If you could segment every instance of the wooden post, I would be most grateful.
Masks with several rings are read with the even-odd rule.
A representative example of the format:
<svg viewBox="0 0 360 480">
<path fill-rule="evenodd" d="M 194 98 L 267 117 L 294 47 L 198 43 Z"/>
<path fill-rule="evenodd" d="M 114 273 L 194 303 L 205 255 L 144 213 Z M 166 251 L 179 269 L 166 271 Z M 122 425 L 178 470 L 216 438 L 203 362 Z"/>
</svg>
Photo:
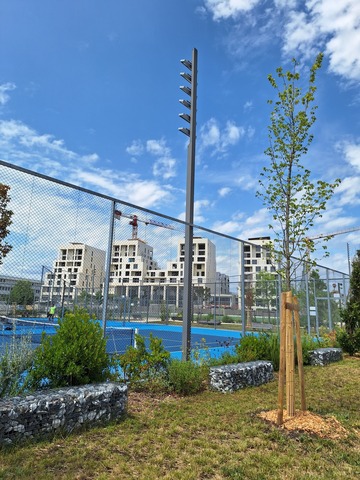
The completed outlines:
<svg viewBox="0 0 360 480">
<path fill-rule="evenodd" d="M 297 348 L 298 369 L 299 375 L 300 394 L 301 400 L 301 409 L 304 413 L 306 410 L 305 385 L 304 376 L 303 359 L 302 350 L 301 333 L 300 329 L 299 308 L 298 299 L 295 297 L 293 297 L 294 311 L 294 316 L 296 336 Z"/>
<path fill-rule="evenodd" d="M 293 417 L 295 414 L 295 399 L 294 376 L 294 372 L 295 368 L 294 361 L 294 346 L 293 323 L 293 313 L 291 309 L 286 308 L 286 381 L 287 403 L 287 412 L 290 417 Z M 286 292 L 286 299 L 288 304 L 292 305 L 292 292 Z"/>
<path fill-rule="evenodd" d="M 283 423 L 283 415 L 284 393 L 285 380 L 286 364 L 285 347 L 286 343 L 286 294 L 284 291 L 281 295 L 280 323 L 280 353 L 279 374 L 278 397 L 278 407 L 277 424 L 280 425 Z"/>
</svg>

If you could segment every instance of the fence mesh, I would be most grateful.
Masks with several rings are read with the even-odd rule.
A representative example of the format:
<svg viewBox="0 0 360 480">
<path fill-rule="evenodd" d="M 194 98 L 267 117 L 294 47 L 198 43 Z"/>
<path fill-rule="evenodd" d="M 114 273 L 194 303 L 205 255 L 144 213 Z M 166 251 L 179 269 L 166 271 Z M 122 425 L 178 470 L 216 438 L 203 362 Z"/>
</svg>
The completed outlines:
<svg viewBox="0 0 360 480">
<path fill-rule="evenodd" d="M 162 326 L 168 337 L 174 336 L 174 343 L 180 351 L 179 332 L 182 328 L 185 223 L 165 215 L 155 212 L 0 162 L 0 183 L 10 186 L 10 208 L 13 212 L 8 241 L 13 248 L 0 265 L 0 311 L 2 338 L 6 337 L 8 319 L 33 319 L 44 323 L 52 320 L 50 313 L 51 307 L 55 307 L 55 319 L 61 318 L 76 306 L 84 307 L 101 322 L 105 317 L 109 327 L 107 332 L 110 348 L 120 352 L 119 341 L 120 327 L 140 328 L 144 324 Z M 255 330 L 276 331 L 279 324 L 279 301 L 282 284 L 266 248 L 269 238 L 255 239 L 244 241 L 199 227 L 194 227 L 192 308 L 193 346 L 197 341 L 195 328 L 238 331 Z M 321 328 L 331 329 L 340 322 L 340 312 L 345 303 L 349 285 L 348 275 L 318 265 L 309 272 L 300 264 L 293 275 L 292 288 L 300 303 L 301 327 L 310 333 L 319 333 Z M 172 332 L 170 326 L 177 326 L 178 330 Z"/>
</svg>

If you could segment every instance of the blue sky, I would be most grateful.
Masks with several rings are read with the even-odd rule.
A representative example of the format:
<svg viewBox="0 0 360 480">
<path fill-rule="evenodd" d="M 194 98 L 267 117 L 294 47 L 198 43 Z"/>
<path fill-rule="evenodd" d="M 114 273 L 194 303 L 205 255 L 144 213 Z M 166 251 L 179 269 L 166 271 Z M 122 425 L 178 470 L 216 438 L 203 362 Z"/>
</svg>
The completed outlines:
<svg viewBox="0 0 360 480">
<path fill-rule="evenodd" d="M 191 58 L 192 48 L 198 48 L 198 94 L 195 205 L 195 223 L 240 238 L 269 235 L 270 214 L 255 195 L 261 170 L 268 160 L 263 152 L 268 145 L 267 130 L 271 108 L 266 102 L 275 95 L 266 78 L 281 65 L 287 69 L 293 56 L 298 59 L 305 71 L 321 50 L 326 55 L 317 82 L 317 121 L 313 129 L 314 140 L 304 163 L 311 166 L 312 178 L 331 181 L 340 176 L 342 183 L 328 206 L 326 214 L 317 222 L 310 234 L 332 233 L 360 226 L 360 87 L 360 4 L 358 0 L 181 0 L 105 0 L 101 2 L 93 0 L 0 0 L 0 159 L 184 220 L 187 139 L 177 128 L 185 125 L 178 115 L 184 111 L 178 100 L 185 96 L 178 88 L 184 82 L 179 74 L 183 69 L 179 59 Z M 352 253 L 360 246 L 360 231 L 334 237 L 329 243 L 330 258 L 320 262 L 347 272 L 347 243 Z"/>
</svg>

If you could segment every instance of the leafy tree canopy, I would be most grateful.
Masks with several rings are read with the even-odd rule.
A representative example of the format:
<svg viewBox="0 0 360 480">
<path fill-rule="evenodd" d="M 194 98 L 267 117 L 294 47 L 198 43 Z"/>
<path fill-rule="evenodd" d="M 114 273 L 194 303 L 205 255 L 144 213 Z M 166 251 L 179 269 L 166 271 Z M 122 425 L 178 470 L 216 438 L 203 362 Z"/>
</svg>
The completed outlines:
<svg viewBox="0 0 360 480">
<path fill-rule="evenodd" d="M 302 261 L 315 249 L 314 244 L 307 239 L 308 231 L 313 226 L 316 219 L 320 217 L 326 208 L 326 204 L 333 194 L 334 190 L 340 183 L 339 179 L 329 183 L 321 179 L 312 182 L 310 170 L 301 163 L 303 157 L 308 154 L 308 150 L 313 138 L 310 131 L 316 119 L 315 113 L 317 108 L 314 104 L 316 88 L 315 82 L 317 73 L 321 66 L 324 54 L 319 54 L 311 68 L 307 87 L 302 89 L 298 63 L 294 58 L 292 71 L 284 71 L 280 66 L 276 71 L 278 79 L 269 74 L 268 80 L 277 93 L 277 101 L 268 100 L 273 107 L 268 129 L 269 133 L 269 146 L 265 152 L 270 161 L 269 165 L 264 167 L 259 182 L 260 188 L 256 195 L 261 198 L 264 204 L 272 213 L 273 223 L 268 226 L 274 233 L 273 255 L 277 252 L 276 262 L 285 280 L 285 288 L 289 291 L 292 273 L 296 267 L 293 258 L 296 254 Z"/>
<path fill-rule="evenodd" d="M 11 303 L 15 303 L 19 305 L 32 305 L 34 302 L 34 292 L 30 281 L 24 280 L 18 280 L 15 284 L 10 293 L 10 297 L 9 299 Z"/>
<path fill-rule="evenodd" d="M 7 208 L 10 201 L 9 191 L 10 187 L 6 185 L 0 183 L 0 265 L 2 265 L 3 261 L 7 254 L 11 251 L 12 247 L 5 239 L 9 233 L 9 228 L 12 223 L 12 218 L 13 212 Z"/>
</svg>

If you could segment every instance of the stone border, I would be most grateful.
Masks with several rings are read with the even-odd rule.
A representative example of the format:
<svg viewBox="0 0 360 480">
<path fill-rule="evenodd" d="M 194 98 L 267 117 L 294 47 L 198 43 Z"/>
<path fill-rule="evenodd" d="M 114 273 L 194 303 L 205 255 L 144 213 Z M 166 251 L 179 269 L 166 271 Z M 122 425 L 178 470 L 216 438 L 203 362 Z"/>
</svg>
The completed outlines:
<svg viewBox="0 0 360 480">
<path fill-rule="evenodd" d="M 323 366 L 333 362 L 341 361 L 343 358 L 343 352 L 341 348 L 320 348 L 309 352 L 310 358 L 310 365 L 314 365 Z"/>
<path fill-rule="evenodd" d="M 60 431 L 71 432 L 83 426 L 98 423 L 104 423 L 117 419 L 126 413 L 128 398 L 128 389 L 126 385 L 113 383 L 104 383 L 35 392 L 31 395 L 6 398 L 0 400 L 0 444 L 11 444 L 22 440 L 48 436 Z"/>
<path fill-rule="evenodd" d="M 216 367 L 211 367 L 209 372 L 210 382 L 210 388 L 224 393 L 231 392 L 250 386 L 258 386 L 274 379 L 272 362 L 266 361 L 260 361 L 247 362 Z"/>
</svg>

